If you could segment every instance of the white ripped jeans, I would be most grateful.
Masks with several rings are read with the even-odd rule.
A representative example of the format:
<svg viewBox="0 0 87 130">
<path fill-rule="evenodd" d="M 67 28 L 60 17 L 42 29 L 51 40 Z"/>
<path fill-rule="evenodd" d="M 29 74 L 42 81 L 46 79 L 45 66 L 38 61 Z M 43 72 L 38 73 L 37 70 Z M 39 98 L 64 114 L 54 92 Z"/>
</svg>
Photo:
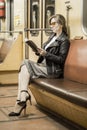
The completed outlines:
<svg viewBox="0 0 87 130">
<path fill-rule="evenodd" d="M 28 85 L 29 81 L 30 77 L 29 79 L 30 76 L 27 68 L 26 65 L 22 65 L 24 66 L 21 66 L 21 71 L 19 72 L 18 81 L 19 82 L 18 87 L 18 91 L 17 100 L 24 101 L 26 101 L 26 97 L 29 95 L 25 92 L 20 92 L 23 90 L 28 90 Z"/>
</svg>

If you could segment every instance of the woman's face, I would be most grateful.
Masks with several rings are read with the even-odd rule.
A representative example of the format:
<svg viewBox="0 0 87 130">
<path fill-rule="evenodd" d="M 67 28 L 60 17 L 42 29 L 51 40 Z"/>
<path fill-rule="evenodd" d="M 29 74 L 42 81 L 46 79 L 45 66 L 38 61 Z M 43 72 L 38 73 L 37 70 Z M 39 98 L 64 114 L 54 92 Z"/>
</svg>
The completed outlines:
<svg viewBox="0 0 87 130">
<path fill-rule="evenodd" d="M 50 24 L 51 30 L 55 33 L 57 33 L 61 31 L 62 27 L 62 25 L 57 23 L 55 19 L 56 18 L 52 18 Z"/>
</svg>

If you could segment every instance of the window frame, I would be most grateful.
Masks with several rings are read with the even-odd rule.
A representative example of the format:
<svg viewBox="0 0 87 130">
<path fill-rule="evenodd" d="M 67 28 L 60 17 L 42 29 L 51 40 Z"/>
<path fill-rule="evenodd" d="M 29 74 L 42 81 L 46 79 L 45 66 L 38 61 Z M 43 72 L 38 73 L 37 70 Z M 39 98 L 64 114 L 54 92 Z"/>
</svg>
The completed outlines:
<svg viewBox="0 0 87 130">
<path fill-rule="evenodd" d="M 87 0 L 82 0 L 82 29 L 83 33 L 87 36 L 87 20 L 85 16 L 87 16 L 87 5 L 86 7 L 87 3 Z"/>
</svg>

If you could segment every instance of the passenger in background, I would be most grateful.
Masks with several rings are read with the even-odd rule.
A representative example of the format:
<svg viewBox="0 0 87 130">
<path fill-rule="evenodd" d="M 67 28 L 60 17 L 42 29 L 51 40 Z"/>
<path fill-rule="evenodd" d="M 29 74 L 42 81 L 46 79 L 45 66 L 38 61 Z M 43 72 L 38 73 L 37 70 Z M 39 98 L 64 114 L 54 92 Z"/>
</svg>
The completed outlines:
<svg viewBox="0 0 87 130">
<path fill-rule="evenodd" d="M 65 18 L 60 14 L 55 14 L 57 15 L 53 15 L 49 20 L 49 24 L 53 33 L 49 38 L 47 42 L 43 44 L 43 45 L 42 49 L 38 48 L 38 53 L 35 54 L 39 56 L 37 63 L 33 62 L 34 61 L 27 60 L 25 59 L 20 67 L 19 73 L 19 77 L 18 93 L 17 100 L 15 105 L 14 110 L 13 112 L 9 113 L 9 116 L 19 116 L 21 114 L 22 110 L 26 110 L 26 105 L 28 100 L 29 100 L 31 104 L 31 97 L 29 93 L 28 92 L 28 86 L 33 78 L 42 78 L 40 77 L 49 78 L 63 78 L 64 70 L 64 65 L 68 52 L 70 44 L 70 42 L 68 38 L 66 24 Z"/>
</svg>

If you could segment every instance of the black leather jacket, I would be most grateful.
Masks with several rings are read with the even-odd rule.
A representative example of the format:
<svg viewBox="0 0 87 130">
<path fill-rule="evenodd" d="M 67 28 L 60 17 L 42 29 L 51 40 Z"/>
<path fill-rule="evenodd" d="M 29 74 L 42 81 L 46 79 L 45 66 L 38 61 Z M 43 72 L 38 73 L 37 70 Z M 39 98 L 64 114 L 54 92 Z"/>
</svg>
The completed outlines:
<svg viewBox="0 0 87 130">
<path fill-rule="evenodd" d="M 44 58 L 46 59 L 46 63 L 48 75 L 51 77 L 59 78 L 63 77 L 64 67 L 65 60 L 67 56 L 70 44 L 70 42 L 68 38 L 65 34 L 66 33 L 62 33 L 55 41 L 55 42 L 50 45 L 47 49 L 46 52 L 47 50 L 47 54 L 43 57 L 44 56 L 40 56 L 37 62 L 40 63 L 42 62 Z M 55 35 L 54 32 L 45 44 L 44 42 L 43 49 L 45 48 L 45 47 Z"/>
</svg>

